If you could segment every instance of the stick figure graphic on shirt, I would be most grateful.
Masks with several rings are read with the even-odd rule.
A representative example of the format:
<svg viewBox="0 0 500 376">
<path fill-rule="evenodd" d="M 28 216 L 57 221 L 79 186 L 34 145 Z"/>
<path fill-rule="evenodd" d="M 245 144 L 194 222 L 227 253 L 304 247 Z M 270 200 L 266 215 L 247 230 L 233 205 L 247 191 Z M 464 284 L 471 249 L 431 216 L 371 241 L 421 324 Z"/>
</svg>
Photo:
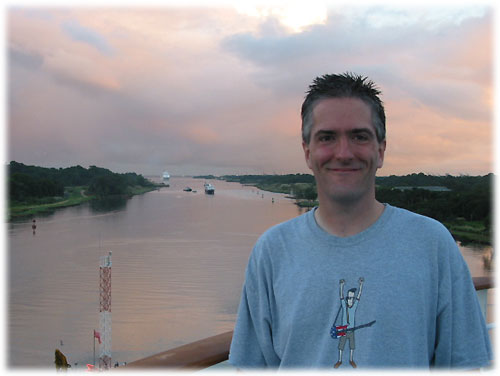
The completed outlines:
<svg viewBox="0 0 500 376">
<path fill-rule="evenodd" d="M 331 334 L 333 338 L 340 338 L 338 347 L 339 351 L 339 357 L 337 362 L 334 366 L 334 368 L 338 368 L 342 363 L 342 357 L 346 342 L 349 340 L 350 356 L 350 365 L 354 368 L 358 367 L 354 361 L 353 357 L 355 346 L 355 338 L 354 331 L 361 327 L 355 328 L 355 314 L 360 300 L 364 282 L 364 278 L 362 276 L 359 280 L 359 289 L 356 297 L 356 288 L 349 289 L 345 298 L 344 295 L 344 290 L 345 280 L 343 279 L 339 280 L 340 288 L 340 297 L 341 305 L 337 314 L 336 321 L 341 310 L 342 311 L 341 324 L 342 325 L 336 326 L 335 322 L 331 330 Z M 371 326 L 375 321 L 371 323 L 363 326 Z"/>
</svg>

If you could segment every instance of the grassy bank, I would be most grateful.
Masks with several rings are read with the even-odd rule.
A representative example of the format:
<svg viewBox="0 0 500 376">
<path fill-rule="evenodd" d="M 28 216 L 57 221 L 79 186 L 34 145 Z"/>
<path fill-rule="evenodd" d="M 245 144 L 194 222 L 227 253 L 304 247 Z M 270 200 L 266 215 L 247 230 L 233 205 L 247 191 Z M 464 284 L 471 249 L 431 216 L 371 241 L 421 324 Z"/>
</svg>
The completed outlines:
<svg viewBox="0 0 500 376">
<path fill-rule="evenodd" d="M 65 197 L 57 198 L 49 198 L 41 200 L 37 202 L 15 203 L 9 204 L 7 220 L 10 221 L 14 219 L 20 219 L 33 216 L 37 214 L 53 212 L 55 209 L 79 205 L 84 202 L 87 202 L 95 197 L 85 195 L 85 191 L 86 187 L 82 186 L 77 186 L 75 187 L 67 187 L 65 190 Z"/>
<path fill-rule="evenodd" d="M 271 184 L 262 183 L 258 184 L 252 185 L 261 190 L 276 193 L 291 194 L 292 188 L 292 184 Z"/>
<path fill-rule="evenodd" d="M 297 198 L 297 193 L 302 193 L 309 189 L 312 189 L 312 185 L 309 183 L 293 183 L 289 184 L 271 183 L 260 183 L 258 184 L 252 185 L 261 190 L 276 193 L 280 193 L 289 195 L 288 197 L 296 200 L 296 205 L 300 207 L 307 207 L 311 208 L 318 205 L 318 201 L 314 200 L 300 198 Z"/>
<path fill-rule="evenodd" d="M 87 186 L 77 186 L 73 187 L 65 187 L 65 197 L 44 199 L 37 202 L 19 203 L 9 203 L 7 221 L 30 218 L 36 215 L 50 213 L 57 209 L 67 207 L 79 205 L 96 198 L 95 196 L 85 194 Z M 155 186 L 149 187 L 137 186 L 127 187 L 127 196 L 131 196 L 145 193 L 159 188 Z"/>
<path fill-rule="evenodd" d="M 451 222 L 447 222 L 443 223 L 457 240 L 461 241 L 463 243 L 478 243 L 482 244 L 491 245 L 493 235 L 489 229 L 482 222 L 478 221 L 466 221 L 461 219 Z"/>
<path fill-rule="evenodd" d="M 158 186 L 148 186 L 150 187 L 138 186 L 128 187 L 127 190 L 127 194 L 130 196 L 142 194 L 155 190 L 159 189 L 161 187 L 165 185 L 160 185 Z"/>
<path fill-rule="evenodd" d="M 296 200 L 296 205 L 303 208 L 314 208 L 314 207 L 319 205 L 319 202 L 315 200 Z"/>
</svg>

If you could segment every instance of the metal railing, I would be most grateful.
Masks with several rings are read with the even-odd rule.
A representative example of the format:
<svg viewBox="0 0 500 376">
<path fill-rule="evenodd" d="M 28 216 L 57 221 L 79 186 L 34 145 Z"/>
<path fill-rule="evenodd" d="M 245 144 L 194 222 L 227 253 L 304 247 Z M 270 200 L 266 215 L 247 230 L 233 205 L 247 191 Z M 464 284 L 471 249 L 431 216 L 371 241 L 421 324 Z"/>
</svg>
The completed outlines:
<svg viewBox="0 0 500 376">
<path fill-rule="evenodd" d="M 207 338 L 191 343 L 129 363 L 124 367 L 119 367 L 119 369 L 136 369 L 140 368 L 153 369 L 175 369 L 198 370 L 213 366 L 225 361 L 228 359 L 233 330 L 225 333 Z M 487 308 L 487 290 L 493 288 L 493 280 L 489 277 L 474 277 L 473 280 L 483 314 L 486 316 Z M 488 324 L 489 329 L 493 328 L 493 324 Z"/>
<path fill-rule="evenodd" d="M 190 369 L 201 369 L 209 367 L 224 361 L 228 359 L 229 352 L 233 331 L 230 331 L 225 333 L 214 336 L 191 343 L 142 359 L 129 363 L 124 367 L 119 367 L 124 369 L 141 368 L 146 368 L 150 369 L 159 368 Z"/>
</svg>

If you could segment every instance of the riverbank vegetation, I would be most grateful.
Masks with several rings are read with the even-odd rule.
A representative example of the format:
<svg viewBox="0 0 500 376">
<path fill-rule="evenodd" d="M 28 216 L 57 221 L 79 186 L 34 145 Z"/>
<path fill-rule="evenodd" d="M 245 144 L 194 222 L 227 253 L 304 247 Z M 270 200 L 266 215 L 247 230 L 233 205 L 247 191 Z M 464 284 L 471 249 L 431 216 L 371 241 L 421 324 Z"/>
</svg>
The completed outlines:
<svg viewBox="0 0 500 376">
<path fill-rule="evenodd" d="M 315 183 L 313 175 L 307 174 L 289 174 L 287 175 L 228 175 L 222 176 L 223 180 L 231 182 L 239 182 L 240 184 L 254 186 L 262 190 L 271 192 L 287 194 L 296 199 L 301 206 L 304 202 L 314 202 L 317 196 Z"/>
<path fill-rule="evenodd" d="M 483 176 L 453 176 L 449 175 L 441 176 L 427 175 L 421 173 L 401 176 L 376 177 L 376 196 L 379 201 L 410 210 L 417 213 L 431 217 L 443 223 L 450 231 L 456 239 L 464 243 L 471 242 L 487 244 L 492 244 L 492 190 L 494 175 L 490 174 Z M 221 179 L 257 187 L 262 190 L 287 194 L 296 199 L 298 205 L 309 207 L 318 205 L 314 176 L 306 174 L 291 174 L 287 175 L 223 175 Z"/>
<path fill-rule="evenodd" d="M 380 201 L 434 218 L 444 224 L 458 241 L 492 244 L 492 191 L 494 175 L 490 174 L 483 176 L 450 176 L 436 176 L 421 173 L 401 176 L 376 177 L 376 197 Z M 158 185 L 134 173 L 117 174 L 103 168 L 91 166 L 87 169 L 77 166 L 62 169 L 27 166 L 21 163 L 11 162 L 8 166 L 8 220 L 33 216 L 38 213 L 56 210 L 56 208 L 77 205 L 90 200 L 101 208 L 104 199 L 110 197 L 123 198 L 157 189 Z M 251 175 L 199 176 L 198 178 L 219 179 L 254 186 L 262 190 L 287 194 L 296 200 L 297 205 L 309 207 L 318 205 L 314 177 L 309 174 L 290 174 L 286 175 Z"/>
<path fill-rule="evenodd" d="M 114 173 L 107 169 L 93 166 L 86 169 L 80 166 L 65 168 L 48 168 L 26 165 L 13 161 L 8 166 L 8 209 L 7 220 L 30 217 L 36 214 L 50 212 L 58 208 L 72 206 L 93 200 L 101 200 L 108 197 L 128 197 L 156 189 L 157 185 L 141 176 L 135 173 L 128 173 L 122 174 Z"/>
</svg>

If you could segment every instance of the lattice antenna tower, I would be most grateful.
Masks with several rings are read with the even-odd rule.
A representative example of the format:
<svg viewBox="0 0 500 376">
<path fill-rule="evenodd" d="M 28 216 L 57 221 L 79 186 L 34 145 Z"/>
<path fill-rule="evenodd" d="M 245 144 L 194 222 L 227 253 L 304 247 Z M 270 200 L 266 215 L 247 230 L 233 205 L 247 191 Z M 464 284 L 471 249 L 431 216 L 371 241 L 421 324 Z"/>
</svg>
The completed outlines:
<svg viewBox="0 0 500 376">
<path fill-rule="evenodd" d="M 109 252 L 109 256 L 102 256 L 100 259 L 100 327 L 101 341 L 99 363 L 99 369 L 103 370 L 107 370 L 111 368 L 111 288 L 111 260 L 112 252 Z"/>
</svg>

